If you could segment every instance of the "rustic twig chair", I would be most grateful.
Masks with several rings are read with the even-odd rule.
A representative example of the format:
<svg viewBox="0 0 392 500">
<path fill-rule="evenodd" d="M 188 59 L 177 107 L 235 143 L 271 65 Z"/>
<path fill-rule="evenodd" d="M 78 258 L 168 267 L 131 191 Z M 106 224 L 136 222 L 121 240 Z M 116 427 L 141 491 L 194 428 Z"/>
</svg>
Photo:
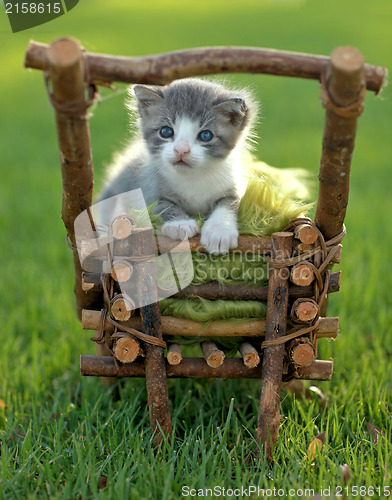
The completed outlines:
<svg viewBox="0 0 392 500">
<path fill-rule="evenodd" d="M 164 436 L 171 434 L 167 377 L 216 378 L 261 378 L 261 390 L 257 434 L 257 440 L 267 459 L 271 459 L 278 434 L 281 382 L 293 378 L 320 380 L 331 380 L 333 361 L 317 360 L 317 339 L 324 337 L 335 338 L 338 333 L 338 318 L 325 318 L 327 294 L 338 291 L 340 286 L 340 272 L 331 272 L 333 263 L 340 261 L 341 241 L 344 235 L 344 220 L 348 201 L 350 166 L 354 146 L 357 118 L 361 115 L 366 89 L 379 93 L 385 74 L 384 68 L 364 64 L 361 53 L 352 47 L 339 47 L 328 57 L 256 48 L 204 48 L 139 58 L 123 58 L 85 52 L 73 39 L 60 39 L 48 46 L 34 42 L 29 43 L 24 66 L 43 70 L 56 117 L 63 183 L 63 202 L 62 217 L 66 228 L 68 241 L 74 251 L 75 287 L 78 313 L 84 328 L 98 330 L 95 339 L 104 355 L 107 347 L 116 355 L 114 344 L 143 340 L 146 359 L 123 364 L 111 356 L 81 356 L 81 374 L 103 377 L 146 377 L 151 426 L 157 446 Z M 241 335 L 251 338 L 264 337 L 262 363 L 252 365 L 252 356 L 259 357 L 247 344 L 241 350 L 243 358 L 226 359 L 219 367 L 210 366 L 204 358 L 185 358 L 179 363 L 182 354 L 171 348 L 165 361 L 163 336 L 198 334 L 199 326 L 192 321 L 160 316 L 159 306 L 154 297 L 154 284 L 148 261 L 139 276 L 141 294 L 147 294 L 152 304 L 141 308 L 139 316 L 122 321 L 114 320 L 110 302 L 117 301 L 118 310 L 124 309 L 121 296 L 116 295 L 115 270 L 104 276 L 83 272 L 76 247 L 74 224 L 75 218 L 92 205 L 93 183 L 93 169 L 89 135 L 88 108 L 93 102 L 99 85 L 108 85 L 113 81 L 150 84 L 165 84 L 177 78 L 220 73 L 261 73 L 313 79 L 321 82 L 321 99 L 326 111 L 319 180 L 319 194 L 315 220 L 303 219 L 295 220 L 286 230 L 265 238 L 239 237 L 239 248 L 264 254 L 269 258 L 270 270 L 268 287 L 243 285 L 219 287 L 213 282 L 195 289 L 192 285 L 178 293 L 183 297 L 197 295 L 212 299 L 223 298 L 267 300 L 267 320 L 256 320 L 235 324 L 212 324 L 203 335 Z M 133 255 L 142 254 L 154 243 L 151 229 L 140 233 L 138 242 L 132 249 Z M 128 236 L 127 225 L 131 221 L 124 219 L 115 221 L 121 228 L 118 238 L 122 247 Z M 196 237 L 190 240 L 191 251 L 204 251 Z M 206 358 L 213 345 L 205 345 L 203 349 Z"/>
</svg>

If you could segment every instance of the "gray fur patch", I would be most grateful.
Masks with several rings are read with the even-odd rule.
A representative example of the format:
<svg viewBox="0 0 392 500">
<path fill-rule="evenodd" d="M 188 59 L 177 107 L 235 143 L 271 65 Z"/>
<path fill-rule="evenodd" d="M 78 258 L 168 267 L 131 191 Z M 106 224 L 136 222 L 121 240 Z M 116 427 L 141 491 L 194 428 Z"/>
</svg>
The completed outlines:
<svg viewBox="0 0 392 500">
<path fill-rule="evenodd" d="M 164 198 L 161 198 L 158 203 L 154 211 L 155 213 L 160 214 L 164 222 L 171 220 L 178 219 L 191 219 L 180 206 L 171 201 Z"/>
</svg>

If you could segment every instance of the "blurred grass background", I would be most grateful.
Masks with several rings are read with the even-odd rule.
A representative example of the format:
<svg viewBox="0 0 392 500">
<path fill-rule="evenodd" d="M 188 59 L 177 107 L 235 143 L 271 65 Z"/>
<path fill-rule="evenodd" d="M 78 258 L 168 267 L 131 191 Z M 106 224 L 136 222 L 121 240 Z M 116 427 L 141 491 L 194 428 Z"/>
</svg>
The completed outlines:
<svg viewBox="0 0 392 500">
<path fill-rule="evenodd" d="M 337 45 L 353 45 L 360 49 L 369 63 L 392 68 L 392 3 L 388 0 L 368 2 L 330 0 L 326 2 L 306 0 L 212 0 L 209 4 L 183 0 L 139 2 L 84 0 L 63 17 L 26 32 L 12 34 L 2 4 L 0 10 L 1 77 L 0 82 L 0 227 L 1 271 L 0 428 L 1 452 L 0 493 L 7 498 L 143 498 L 178 498 L 185 484 L 196 488 L 253 484 L 265 487 L 319 489 L 343 484 L 340 464 L 350 464 L 352 485 L 383 487 L 391 483 L 391 437 L 392 273 L 390 268 L 392 236 L 391 213 L 391 87 L 386 87 L 379 98 L 367 92 L 364 115 L 360 118 L 352 168 L 350 199 L 346 221 L 348 234 L 344 242 L 342 291 L 331 298 L 330 315 L 340 315 L 341 335 L 335 343 L 320 342 L 320 358 L 334 357 L 335 373 L 332 382 L 319 384 L 329 401 L 325 405 L 316 397 L 309 400 L 286 394 L 282 406 L 283 417 L 276 460 L 270 471 L 263 463 L 249 467 L 242 458 L 254 444 L 259 388 L 258 381 L 170 381 L 175 440 L 157 458 L 152 455 L 144 381 L 127 381 L 121 391 L 122 399 L 115 404 L 95 379 L 80 379 L 78 362 L 79 354 L 94 352 L 87 332 L 82 332 L 74 311 L 72 260 L 61 219 L 61 180 L 53 112 L 46 96 L 41 72 L 23 70 L 24 53 L 29 39 L 48 43 L 61 36 L 74 36 L 90 51 L 126 55 L 143 55 L 200 46 L 223 45 L 259 46 L 329 55 Z M 257 156 L 275 166 L 299 166 L 309 170 L 316 187 L 324 116 L 317 82 L 258 75 L 237 75 L 228 79 L 250 85 L 262 101 Z M 117 93 L 105 91 L 90 121 L 97 188 L 102 185 L 104 167 L 129 136 L 123 86 L 119 84 Z M 315 462 L 308 459 L 305 450 L 313 437 L 326 430 L 327 441 Z M 367 432 L 369 422 L 381 430 L 377 441 Z"/>
</svg>

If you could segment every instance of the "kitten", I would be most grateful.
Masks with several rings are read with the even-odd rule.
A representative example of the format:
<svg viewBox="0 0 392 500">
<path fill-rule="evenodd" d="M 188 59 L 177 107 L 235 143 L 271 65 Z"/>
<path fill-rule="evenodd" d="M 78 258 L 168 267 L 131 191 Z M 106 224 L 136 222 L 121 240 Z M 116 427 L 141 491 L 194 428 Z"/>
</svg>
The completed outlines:
<svg viewBox="0 0 392 500">
<path fill-rule="evenodd" d="M 112 172 L 109 181 L 100 197 L 100 201 L 115 195 L 141 187 L 146 204 L 158 201 L 155 212 L 160 213 L 164 222 L 161 230 L 162 234 L 173 239 L 182 239 L 199 234 L 199 226 L 194 218 L 198 213 L 207 218 L 201 230 L 201 243 L 209 253 L 224 253 L 238 245 L 238 234 L 237 213 L 240 197 L 245 187 L 242 165 L 245 152 L 244 148 L 256 116 L 256 105 L 247 92 L 229 90 L 219 84 L 197 79 L 182 79 L 163 87 L 135 85 L 133 91 L 138 108 L 140 137 L 134 140 L 111 168 Z"/>
</svg>

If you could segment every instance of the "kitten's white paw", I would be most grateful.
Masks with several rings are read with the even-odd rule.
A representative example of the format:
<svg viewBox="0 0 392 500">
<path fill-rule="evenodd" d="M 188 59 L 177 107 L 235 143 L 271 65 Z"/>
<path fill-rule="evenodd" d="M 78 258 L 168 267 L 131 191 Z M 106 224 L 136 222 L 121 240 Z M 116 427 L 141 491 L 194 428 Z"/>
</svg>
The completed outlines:
<svg viewBox="0 0 392 500">
<path fill-rule="evenodd" d="M 220 224 L 214 223 L 208 224 L 208 220 L 202 228 L 200 242 L 206 249 L 209 253 L 214 254 L 227 253 L 229 250 L 238 246 L 238 239 L 239 233 L 237 227 L 231 224 Z"/>
<path fill-rule="evenodd" d="M 198 224 L 195 220 L 191 219 L 180 219 L 176 220 L 169 221 L 163 224 L 161 231 L 163 235 L 168 237 L 174 240 L 181 240 L 192 237 L 199 233 L 199 228 Z"/>
</svg>

